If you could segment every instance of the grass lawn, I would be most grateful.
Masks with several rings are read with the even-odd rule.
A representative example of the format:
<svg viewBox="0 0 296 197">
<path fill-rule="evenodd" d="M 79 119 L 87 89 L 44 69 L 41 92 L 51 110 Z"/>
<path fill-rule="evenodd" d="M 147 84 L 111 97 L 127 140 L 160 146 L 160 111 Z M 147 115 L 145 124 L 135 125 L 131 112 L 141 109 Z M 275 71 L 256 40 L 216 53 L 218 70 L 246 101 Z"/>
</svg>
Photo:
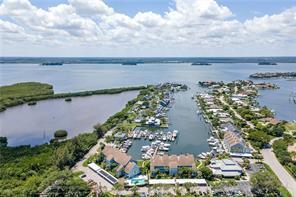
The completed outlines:
<svg viewBox="0 0 296 197">
<path fill-rule="evenodd" d="M 285 124 L 285 127 L 286 131 L 290 133 L 294 131 L 296 132 L 296 122 L 289 122 Z"/>
<path fill-rule="evenodd" d="M 281 186 L 279 189 L 280 192 L 282 193 L 283 197 L 292 197 L 292 196 L 289 192 L 285 187 Z"/>
</svg>

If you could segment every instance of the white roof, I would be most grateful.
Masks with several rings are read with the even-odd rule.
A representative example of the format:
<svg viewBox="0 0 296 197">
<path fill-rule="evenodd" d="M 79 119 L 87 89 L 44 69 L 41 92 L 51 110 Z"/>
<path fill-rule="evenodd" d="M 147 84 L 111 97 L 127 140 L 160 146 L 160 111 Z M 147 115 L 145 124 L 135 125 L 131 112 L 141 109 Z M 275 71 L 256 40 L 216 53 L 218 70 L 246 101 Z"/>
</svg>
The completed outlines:
<svg viewBox="0 0 296 197">
<path fill-rule="evenodd" d="M 187 183 L 200 184 L 207 184 L 206 180 L 204 179 L 150 179 L 149 182 L 150 185 L 159 184 L 183 184 Z"/>
<path fill-rule="evenodd" d="M 224 160 L 212 160 L 210 166 L 212 169 L 214 171 L 212 172 L 217 171 L 216 174 L 223 174 L 225 177 L 227 173 L 234 172 L 235 176 L 238 174 L 239 175 L 241 174 L 242 170 L 242 169 L 235 161 L 227 159 L 222 159 Z"/>
<path fill-rule="evenodd" d="M 98 165 L 94 163 L 90 163 L 89 165 L 88 163 L 88 167 L 97 172 L 98 171 L 101 169 Z"/>
<path fill-rule="evenodd" d="M 240 176 L 241 174 L 240 172 L 236 171 L 224 171 L 213 169 L 212 170 L 214 175 L 223 175 L 225 177 L 231 177 Z"/>
</svg>

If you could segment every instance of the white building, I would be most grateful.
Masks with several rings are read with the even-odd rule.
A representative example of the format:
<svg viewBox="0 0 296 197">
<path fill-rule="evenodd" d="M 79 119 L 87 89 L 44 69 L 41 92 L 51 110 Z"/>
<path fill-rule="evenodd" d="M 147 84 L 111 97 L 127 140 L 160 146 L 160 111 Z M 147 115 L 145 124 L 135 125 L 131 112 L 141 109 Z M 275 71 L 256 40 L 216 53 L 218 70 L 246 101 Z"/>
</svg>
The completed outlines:
<svg viewBox="0 0 296 197">
<path fill-rule="evenodd" d="M 211 160 L 210 167 L 214 175 L 221 175 L 224 177 L 232 177 L 239 176 L 242 174 L 243 170 L 239 165 L 238 163 L 232 160 L 228 159 L 224 159 L 220 160 Z"/>
</svg>

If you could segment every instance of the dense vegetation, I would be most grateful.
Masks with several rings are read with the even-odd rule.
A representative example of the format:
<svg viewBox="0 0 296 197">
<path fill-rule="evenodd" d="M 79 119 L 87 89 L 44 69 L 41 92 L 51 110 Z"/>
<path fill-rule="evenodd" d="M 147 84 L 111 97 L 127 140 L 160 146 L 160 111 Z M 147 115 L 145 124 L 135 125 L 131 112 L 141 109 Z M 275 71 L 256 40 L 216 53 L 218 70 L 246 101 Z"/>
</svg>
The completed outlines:
<svg viewBox="0 0 296 197">
<path fill-rule="evenodd" d="M 66 170 L 72 166 L 97 142 L 97 137 L 95 133 L 88 133 L 86 134 L 82 134 L 70 140 L 62 142 L 57 142 L 55 141 L 51 143 L 33 147 L 26 146 L 12 147 L 3 147 L 0 149 L 1 153 L 0 180 L 0 196 L 32 196 L 43 191 L 48 186 L 58 179 L 62 182 L 64 181 L 69 182 L 73 181 L 82 187 L 84 191 L 86 185 L 78 181 L 74 181 L 71 176 L 66 178 L 61 176 L 65 173 L 71 173 Z"/>
<path fill-rule="evenodd" d="M 7 139 L 4 137 L 0 138 L 2 146 L 0 146 L 0 196 L 35 196 L 45 190 L 51 194 L 48 196 L 86 196 L 85 194 L 89 193 L 89 188 L 85 183 L 69 170 L 78 161 L 82 158 L 92 146 L 96 144 L 98 138 L 102 137 L 106 131 L 121 123 L 132 105 L 145 95 L 147 90 L 143 88 L 137 98 L 129 102 L 123 110 L 110 117 L 104 124 L 96 124 L 92 133 L 81 134 L 71 139 L 60 142 L 52 139 L 50 144 L 45 144 L 33 147 L 26 146 L 12 147 L 6 147 L 7 143 Z M 80 194 L 73 194 L 78 191 Z"/>
<path fill-rule="evenodd" d="M 0 87 L 0 111 L 2 111 L 9 107 L 16 106 L 25 103 L 30 103 L 35 102 L 39 100 L 51 99 L 64 98 L 75 97 L 95 95 L 104 94 L 115 94 L 120 93 L 126 91 L 139 90 L 145 88 L 144 86 L 132 87 L 117 88 L 88 91 L 77 92 L 71 93 L 62 93 L 54 94 L 53 88 L 51 85 L 42 83 L 34 82 L 27 82 L 23 83 L 19 83 L 7 86 Z"/>
<path fill-rule="evenodd" d="M 1 86 L 0 89 L 0 108 L 3 110 L 8 107 L 17 105 L 22 104 L 29 98 L 33 98 L 37 96 L 46 96 L 53 95 L 54 93 L 53 88 L 51 85 L 42 83 L 34 82 L 26 82 L 24 83 L 18 83 L 11 85 L 5 86 Z"/>
<path fill-rule="evenodd" d="M 255 197 L 272 196 L 276 196 L 291 197 L 291 195 L 287 190 L 285 187 L 281 186 L 281 184 L 278 178 L 277 177 L 268 165 L 264 164 L 264 169 L 262 169 L 258 172 L 255 173 L 251 175 L 251 179 L 250 179 L 252 187 L 252 192 Z"/>
<path fill-rule="evenodd" d="M 248 138 L 253 146 L 256 148 L 260 149 L 268 147 L 269 145 L 270 140 L 275 137 L 280 137 L 284 135 L 285 129 L 282 122 L 276 125 L 263 125 L 259 123 L 258 123 L 254 129 L 249 129 L 249 134 Z"/>
</svg>

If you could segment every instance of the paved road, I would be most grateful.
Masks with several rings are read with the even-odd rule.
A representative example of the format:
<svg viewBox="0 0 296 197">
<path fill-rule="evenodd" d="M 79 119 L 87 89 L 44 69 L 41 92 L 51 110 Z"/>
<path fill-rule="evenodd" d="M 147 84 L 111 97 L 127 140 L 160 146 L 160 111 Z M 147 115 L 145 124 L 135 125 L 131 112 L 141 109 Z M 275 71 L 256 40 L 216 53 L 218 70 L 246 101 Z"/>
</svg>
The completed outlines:
<svg viewBox="0 0 296 197">
<path fill-rule="evenodd" d="M 282 183 L 289 191 L 292 195 L 296 197 L 296 182 L 295 180 L 280 163 L 277 159 L 271 148 L 267 149 L 263 149 L 261 152 L 263 156 L 264 160 L 264 162 L 270 166 L 277 176 Z M 277 140 L 281 138 L 276 138 L 270 141 L 271 146 L 272 144 L 275 140 Z"/>
<path fill-rule="evenodd" d="M 89 151 L 84 157 L 81 161 L 77 162 L 75 166 L 71 169 L 75 172 L 81 171 L 82 172 L 87 176 L 84 178 L 83 179 L 87 181 L 90 180 L 92 180 L 96 182 L 99 186 L 106 187 L 107 190 L 111 190 L 112 189 L 112 185 L 108 182 L 95 173 L 87 167 L 84 167 L 83 164 L 86 159 L 98 152 L 98 151 L 100 144 L 100 143 L 104 143 L 106 135 L 107 136 L 113 135 L 112 134 L 113 130 L 109 130 L 104 136 L 104 137 L 99 139 L 96 145 L 92 147 Z"/>
</svg>

